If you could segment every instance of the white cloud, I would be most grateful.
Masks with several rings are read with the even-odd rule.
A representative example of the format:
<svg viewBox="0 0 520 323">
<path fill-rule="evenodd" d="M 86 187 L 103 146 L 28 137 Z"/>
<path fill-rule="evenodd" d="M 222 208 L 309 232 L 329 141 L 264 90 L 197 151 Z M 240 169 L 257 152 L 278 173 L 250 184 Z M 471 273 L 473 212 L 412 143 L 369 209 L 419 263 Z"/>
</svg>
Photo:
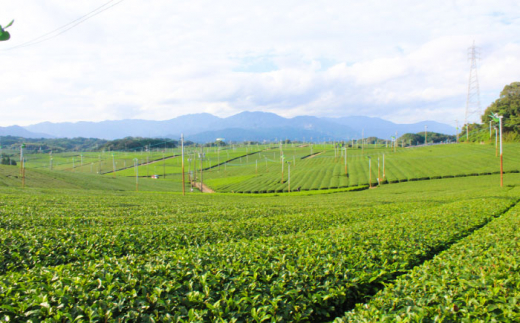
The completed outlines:
<svg viewBox="0 0 520 323">
<path fill-rule="evenodd" d="M 9 51 L 5 50 L 65 24 L 103 4 L 108 0 L 76 2 L 57 0 L 42 2 L 34 0 L 21 0 L 4 4 L 0 17 L 0 24 L 16 19 L 11 31 L 12 40 L 0 44 L 2 63 L 2 80 L 0 84 L 0 125 L 20 124 L 24 125 L 44 121 L 69 121 L 131 118 L 166 119 L 189 113 L 206 112 L 226 116 L 245 110 L 271 111 L 288 117 L 306 114 L 321 116 L 365 115 L 385 117 L 394 121 L 411 122 L 429 119 L 454 124 L 455 119 L 463 120 L 469 68 L 466 55 L 467 47 L 475 40 L 482 53 L 479 73 L 483 108 L 494 100 L 504 85 L 518 80 L 520 73 L 520 19 L 514 14 L 520 11 L 516 1 L 384 1 L 347 1 L 331 0 L 319 2 L 295 1 L 213 1 L 127 0 L 56 38 L 36 45 Z"/>
</svg>

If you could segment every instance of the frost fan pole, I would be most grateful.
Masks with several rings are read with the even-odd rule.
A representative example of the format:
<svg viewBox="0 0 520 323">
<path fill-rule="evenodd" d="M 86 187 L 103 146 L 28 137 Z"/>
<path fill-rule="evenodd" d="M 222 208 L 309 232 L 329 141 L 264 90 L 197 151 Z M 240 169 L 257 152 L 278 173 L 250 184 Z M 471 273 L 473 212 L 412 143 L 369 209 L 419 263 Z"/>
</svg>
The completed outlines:
<svg viewBox="0 0 520 323">
<path fill-rule="evenodd" d="M 138 167 L 139 161 L 138 163 L 138 158 L 134 158 L 134 166 L 136 174 L 136 192 L 138 192 L 138 177 L 139 179 L 138 171 Z"/>
<path fill-rule="evenodd" d="M 185 178 L 184 153 L 184 137 L 182 133 L 181 135 L 181 142 L 182 166 L 182 190 L 184 196 L 185 194 Z"/>
<path fill-rule="evenodd" d="M 290 174 L 290 162 L 288 162 L 288 191 L 290 194 L 291 190 L 291 181 L 290 177 L 291 179 Z"/>
<path fill-rule="evenodd" d="M 503 145 L 502 126 L 502 122 L 503 116 L 499 116 L 495 113 L 492 113 L 490 116 L 494 121 L 499 123 L 500 139 L 500 186 L 503 187 Z"/>
<path fill-rule="evenodd" d="M 371 177 L 371 158 L 369 157 L 368 156 L 369 160 L 369 188 L 372 188 Z"/>
<path fill-rule="evenodd" d="M 23 143 L 20 147 L 20 174 L 22 178 L 22 188 L 25 188 L 25 162 L 23 154 L 23 148 L 25 148 L 25 143 Z"/>
<path fill-rule="evenodd" d="M 500 184 L 502 188 L 503 186 L 503 158 L 502 133 L 502 120 L 503 116 L 500 116 L 498 117 L 499 121 L 500 139 Z"/>
<path fill-rule="evenodd" d="M 387 177 L 385 175 L 385 155 L 383 152 L 383 178 Z"/>
<path fill-rule="evenodd" d="M 348 170 L 347 166 L 348 168 L 347 158 L 348 154 L 347 156 L 347 146 L 345 146 L 345 157 L 344 155 L 345 159 L 345 176 L 349 177 L 348 176 Z"/>
<path fill-rule="evenodd" d="M 495 128 L 495 142 L 496 152 L 496 156 L 494 157 L 498 157 L 498 129 L 495 125 L 494 130 Z"/>
</svg>

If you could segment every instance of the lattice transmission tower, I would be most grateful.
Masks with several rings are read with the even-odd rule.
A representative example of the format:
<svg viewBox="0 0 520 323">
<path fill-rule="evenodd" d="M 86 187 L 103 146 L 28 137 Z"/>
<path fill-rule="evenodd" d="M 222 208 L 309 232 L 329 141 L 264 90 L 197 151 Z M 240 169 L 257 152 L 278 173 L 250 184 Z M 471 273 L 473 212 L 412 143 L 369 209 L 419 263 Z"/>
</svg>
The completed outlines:
<svg viewBox="0 0 520 323">
<path fill-rule="evenodd" d="M 469 140 L 469 129 L 470 119 L 476 116 L 478 118 L 482 115 L 482 111 L 480 103 L 480 96 L 478 76 L 477 69 L 478 71 L 477 61 L 480 60 L 480 53 L 479 48 L 475 46 L 475 41 L 472 46 L 468 48 L 468 61 L 470 61 L 470 71 L 469 76 L 467 98 L 466 105 L 465 122 L 466 126 L 467 140 Z"/>
</svg>

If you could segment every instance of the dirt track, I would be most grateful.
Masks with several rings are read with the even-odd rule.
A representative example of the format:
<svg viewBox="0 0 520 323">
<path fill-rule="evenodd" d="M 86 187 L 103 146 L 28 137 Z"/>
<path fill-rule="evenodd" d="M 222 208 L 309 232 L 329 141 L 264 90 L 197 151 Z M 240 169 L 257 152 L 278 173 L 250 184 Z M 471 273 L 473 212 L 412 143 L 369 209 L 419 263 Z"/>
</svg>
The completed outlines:
<svg viewBox="0 0 520 323">
<path fill-rule="evenodd" d="M 215 191 L 211 189 L 211 188 L 204 184 L 202 184 L 202 192 L 205 193 L 215 193 Z M 192 182 L 193 186 L 200 190 L 201 190 L 201 183 L 199 182 Z"/>
</svg>

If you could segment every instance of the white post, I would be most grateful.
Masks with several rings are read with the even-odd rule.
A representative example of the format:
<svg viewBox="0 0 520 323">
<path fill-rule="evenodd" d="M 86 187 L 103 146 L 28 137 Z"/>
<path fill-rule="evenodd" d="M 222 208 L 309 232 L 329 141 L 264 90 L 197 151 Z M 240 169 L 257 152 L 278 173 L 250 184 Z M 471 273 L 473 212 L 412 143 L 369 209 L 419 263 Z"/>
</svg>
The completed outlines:
<svg viewBox="0 0 520 323">
<path fill-rule="evenodd" d="M 182 185 L 183 197 L 185 194 L 185 181 L 184 156 L 184 137 L 182 133 L 181 135 L 181 156 L 182 160 L 181 162 L 182 180 Z"/>
<path fill-rule="evenodd" d="M 289 194 L 291 192 L 290 177 L 290 163 L 288 163 L 288 190 Z"/>
<path fill-rule="evenodd" d="M 383 152 L 383 178 L 385 178 L 385 155 Z"/>
<path fill-rule="evenodd" d="M 139 178 L 138 174 L 138 170 L 139 162 L 137 158 L 134 158 L 134 166 L 136 173 L 136 191 L 138 191 L 138 178 Z"/>
<path fill-rule="evenodd" d="M 498 119 L 499 117 L 500 143 L 500 168 L 501 180 L 500 178 L 501 183 L 501 187 L 503 187 L 503 157 L 502 132 L 502 120 L 503 116 L 499 116 Z"/>
</svg>

